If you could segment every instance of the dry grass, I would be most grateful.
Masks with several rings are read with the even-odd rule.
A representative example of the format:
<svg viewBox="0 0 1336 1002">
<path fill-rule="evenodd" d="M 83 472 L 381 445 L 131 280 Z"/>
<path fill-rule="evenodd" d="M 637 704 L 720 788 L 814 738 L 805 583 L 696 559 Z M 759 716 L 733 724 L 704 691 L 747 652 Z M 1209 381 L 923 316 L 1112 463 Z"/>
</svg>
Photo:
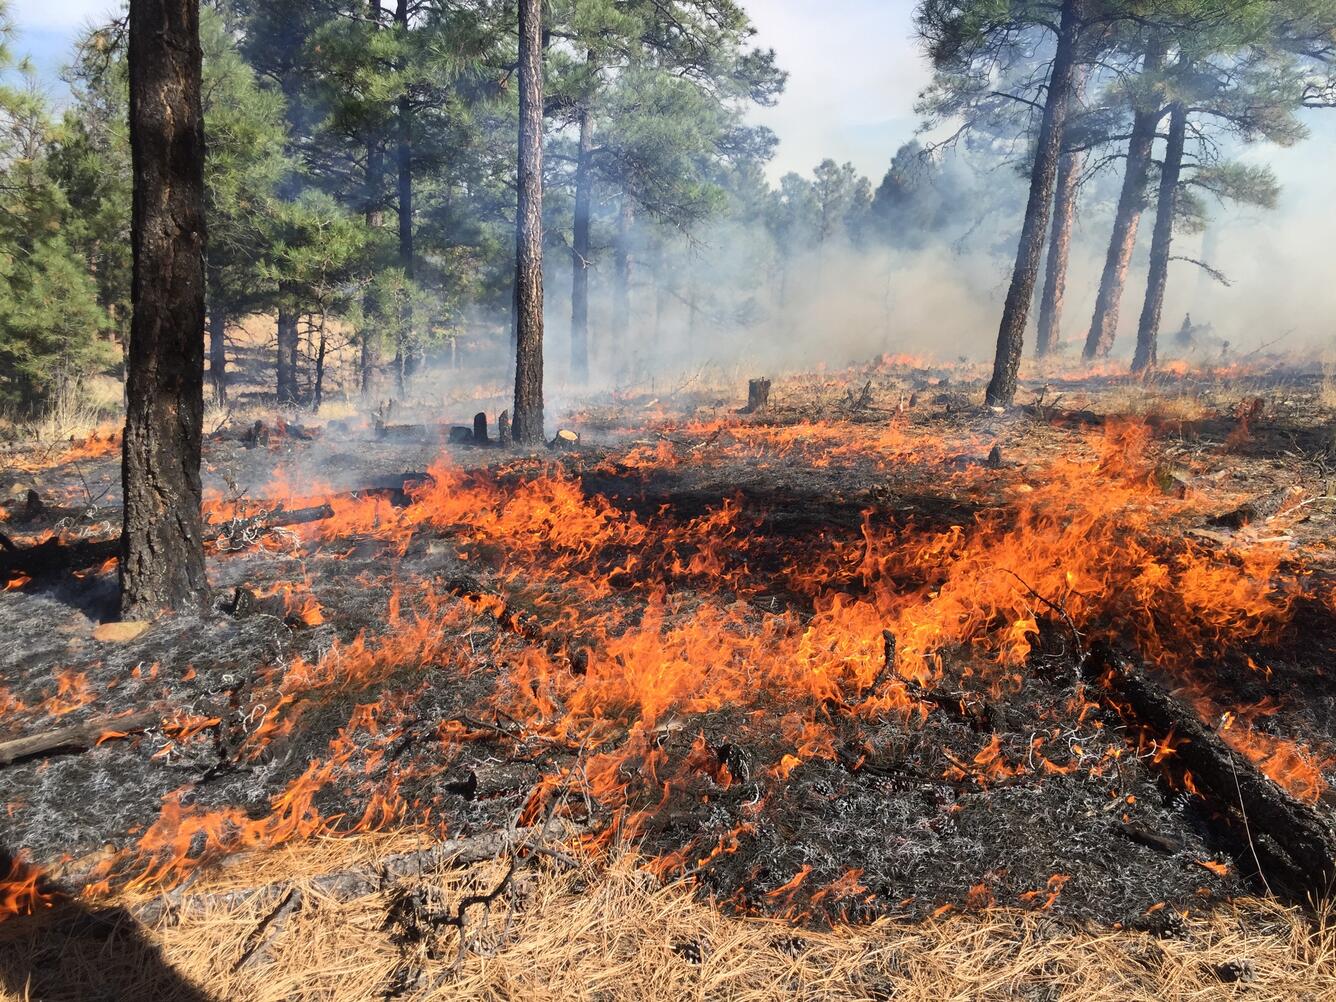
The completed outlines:
<svg viewBox="0 0 1336 1002">
<path fill-rule="evenodd" d="M 1336 354 L 1323 358 L 1321 372 L 1321 381 L 1319 387 L 1319 402 L 1325 408 L 1336 410 Z"/>
<path fill-rule="evenodd" d="M 1080 929 L 1040 913 L 996 910 L 916 924 L 890 922 L 818 933 L 790 927 L 776 921 L 728 917 L 683 885 L 661 886 L 628 857 L 605 867 L 521 872 L 489 914 L 479 906 L 468 911 L 468 953 L 456 970 L 457 934 L 448 926 L 437 941 L 398 946 L 387 923 L 387 896 L 376 894 L 348 902 L 310 896 L 266 946 L 263 962 L 233 970 L 276 902 L 274 893 L 232 907 L 190 911 L 180 923 L 163 925 L 150 936 L 176 971 L 220 999 L 266 1001 L 383 999 L 397 976 L 409 985 L 400 998 L 415 1000 L 589 999 L 702 1000 L 1070 1000 L 1122 1002 L 1246 998 L 1257 1002 L 1336 999 L 1336 930 L 1264 901 L 1246 901 L 1187 922 L 1182 938 L 1160 939 L 1130 931 Z M 35 919 L 0 927 L 0 969 L 10 973 L 6 1002 L 32 997 L 55 1000 L 106 997 L 109 984 L 118 986 L 120 998 L 184 999 L 189 995 L 163 986 L 142 951 L 87 947 L 88 937 L 53 935 Z M 404 839 L 368 838 L 306 845 L 234 865 L 194 889 L 200 894 L 364 862 L 405 846 Z M 443 913 L 451 915 L 461 894 L 490 890 L 505 870 L 500 861 L 468 870 L 428 874 L 420 882 Z M 60 958 L 61 989 L 24 992 L 21 964 L 39 960 L 43 952 Z M 1245 961 L 1251 973 L 1245 982 L 1224 983 L 1217 971 Z"/>
</svg>

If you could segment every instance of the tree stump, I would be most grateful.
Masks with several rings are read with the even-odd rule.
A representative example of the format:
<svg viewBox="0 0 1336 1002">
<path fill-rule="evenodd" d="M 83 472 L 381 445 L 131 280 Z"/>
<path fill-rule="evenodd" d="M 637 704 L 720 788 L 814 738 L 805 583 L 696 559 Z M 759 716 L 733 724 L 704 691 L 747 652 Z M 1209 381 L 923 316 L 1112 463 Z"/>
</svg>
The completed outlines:
<svg viewBox="0 0 1336 1002">
<path fill-rule="evenodd" d="M 755 413 L 767 407 L 771 383 L 769 378 L 750 379 L 748 385 L 748 403 L 741 413 Z"/>
<path fill-rule="evenodd" d="M 474 416 L 473 423 L 473 438 L 474 444 L 482 446 L 489 444 L 488 431 L 488 422 L 486 412 L 479 412 Z"/>
</svg>

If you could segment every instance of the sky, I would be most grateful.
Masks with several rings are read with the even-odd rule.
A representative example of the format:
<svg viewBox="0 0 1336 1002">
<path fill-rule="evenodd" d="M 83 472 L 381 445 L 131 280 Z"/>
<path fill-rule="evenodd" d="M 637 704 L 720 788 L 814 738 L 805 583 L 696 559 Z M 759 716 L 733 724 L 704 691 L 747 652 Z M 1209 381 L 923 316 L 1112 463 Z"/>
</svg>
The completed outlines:
<svg viewBox="0 0 1336 1002">
<path fill-rule="evenodd" d="M 769 171 L 774 179 L 791 170 L 806 174 L 824 157 L 853 162 L 860 171 L 878 181 L 896 148 L 911 137 L 917 121 L 912 111 L 914 97 L 927 80 L 927 68 L 912 37 L 911 0 L 754 0 L 746 5 L 758 30 L 754 43 L 777 50 L 781 66 L 790 73 L 787 88 L 777 106 L 756 112 L 753 120 L 772 128 L 782 141 Z M 80 28 L 120 8 L 117 0 L 10 0 L 11 14 L 19 35 L 15 52 L 28 55 L 55 95 L 61 92 L 58 75 Z"/>
</svg>

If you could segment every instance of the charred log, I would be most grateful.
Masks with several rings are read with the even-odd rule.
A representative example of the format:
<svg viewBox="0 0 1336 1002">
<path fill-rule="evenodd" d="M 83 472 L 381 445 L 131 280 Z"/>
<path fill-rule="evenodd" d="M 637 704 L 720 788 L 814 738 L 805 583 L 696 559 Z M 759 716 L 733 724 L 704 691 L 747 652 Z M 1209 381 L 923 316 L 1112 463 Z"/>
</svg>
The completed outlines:
<svg viewBox="0 0 1336 1002">
<path fill-rule="evenodd" d="M 1247 838 L 1250 854 L 1267 886 L 1298 904 L 1310 904 L 1329 895 L 1336 884 L 1336 825 L 1290 795 L 1236 752 L 1189 706 L 1171 694 L 1138 665 L 1104 645 L 1096 645 L 1086 665 L 1087 677 L 1102 684 L 1111 703 L 1127 718 L 1163 737 L 1173 734 L 1176 764 L 1191 774 L 1193 786 L 1216 809 L 1234 821 Z"/>
</svg>

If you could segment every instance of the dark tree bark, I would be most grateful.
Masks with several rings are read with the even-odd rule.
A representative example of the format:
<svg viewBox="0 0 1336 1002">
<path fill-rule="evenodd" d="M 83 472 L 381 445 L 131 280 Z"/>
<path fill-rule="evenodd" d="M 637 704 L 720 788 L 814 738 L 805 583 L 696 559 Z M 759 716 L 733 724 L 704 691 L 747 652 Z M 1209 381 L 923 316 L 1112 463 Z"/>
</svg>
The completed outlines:
<svg viewBox="0 0 1336 1002">
<path fill-rule="evenodd" d="M 1077 187 L 1084 159 L 1079 151 L 1068 149 L 1061 153 L 1058 170 L 1049 245 L 1038 319 L 1036 353 L 1041 358 L 1050 354 L 1056 349 L 1061 337 L 1061 322 L 1077 194 Z M 1073 93 L 1080 92 L 1085 75 L 1079 66 L 1073 74 Z M 1068 135 L 1070 129 L 1064 129 L 1064 136 Z"/>
<path fill-rule="evenodd" d="M 588 107 L 582 107 L 579 116 L 579 143 L 575 182 L 574 213 L 572 237 L 572 307 L 571 352 L 572 378 L 580 383 L 588 382 L 589 374 L 589 318 L 588 309 L 590 252 L 591 206 L 593 182 L 591 164 L 593 145 L 593 123 Z"/>
<path fill-rule="evenodd" d="M 278 309 L 277 320 L 277 396 L 279 405 L 295 404 L 298 399 L 297 377 L 299 340 L 297 327 L 298 321 L 297 311 L 286 296 Z"/>
<path fill-rule="evenodd" d="M 986 400 L 991 405 L 1009 406 L 1014 399 L 1029 310 L 1038 276 L 1059 159 L 1062 136 L 1070 104 L 1084 0 L 1063 0 L 1056 52 L 1048 83 L 1047 94 L 1038 137 L 1027 205 L 1011 281 L 999 329 L 993 375 L 987 389 Z"/>
<path fill-rule="evenodd" d="M 327 345 L 327 335 L 324 318 L 322 314 L 318 332 L 318 336 L 311 406 L 312 412 L 318 412 L 322 404 L 323 398 L 323 386 L 326 367 Z"/>
<path fill-rule="evenodd" d="M 384 154 L 381 136 L 375 133 L 368 139 L 365 175 L 365 223 L 369 231 L 377 231 L 383 223 L 382 203 L 383 165 Z M 371 330 L 363 330 L 360 341 L 359 376 L 359 390 L 364 398 L 372 393 L 377 358 Z M 365 317 L 374 316 L 377 305 L 375 295 L 369 287 L 363 297 L 363 312 Z M 368 15 L 378 29 L 382 10 L 380 0 L 369 0 Z"/>
<path fill-rule="evenodd" d="M 225 407 L 228 401 L 227 388 L 226 355 L 226 312 L 219 279 L 211 278 L 208 282 L 209 291 L 208 300 L 209 360 L 210 379 L 216 404 Z"/>
<path fill-rule="evenodd" d="M 130 136 L 134 182 L 132 215 L 133 313 L 129 351 L 122 477 L 124 500 L 123 531 L 119 571 L 122 615 L 132 619 L 148 618 L 163 610 L 203 610 L 209 597 L 203 550 L 200 467 L 203 412 L 203 355 L 205 316 L 205 265 L 204 154 L 198 0 L 132 0 L 129 13 Z"/>
<path fill-rule="evenodd" d="M 1165 157 L 1161 172 L 1157 211 L 1150 253 L 1147 291 L 1139 324 L 1136 347 L 1132 368 L 1133 372 L 1141 372 L 1155 366 L 1157 359 L 1157 343 L 1166 286 L 1178 190 L 1184 152 L 1188 114 L 1187 107 L 1180 101 L 1170 107 L 1170 122 Z"/>
<path fill-rule="evenodd" d="M 1122 188 L 1115 213 L 1114 223 L 1090 328 L 1083 353 L 1087 360 L 1108 355 L 1116 336 L 1120 306 L 1145 200 L 1148 172 L 1156 131 L 1163 112 L 1156 94 L 1148 106 L 1135 108 Z M 1163 67 L 1165 49 L 1162 40 L 1152 40 L 1143 61 L 1143 74 L 1156 73 Z"/>
<path fill-rule="evenodd" d="M 624 354 L 630 351 L 630 290 L 633 261 L 631 250 L 631 234 L 635 216 L 634 202 L 629 194 L 624 193 L 620 201 L 618 224 L 614 254 L 614 271 L 612 325 L 613 343 L 618 351 Z"/>
<path fill-rule="evenodd" d="M 415 275 L 413 216 L 412 135 L 412 108 L 409 94 L 405 93 L 399 96 L 397 103 L 397 144 L 396 157 L 398 200 L 398 228 L 400 265 L 410 283 Z M 405 303 L 396 345 L 395 368 L 397 389 L 402 397 L 405 378 L 411 371 L 409 336 L 409 325 L 411 321 L 411 306 Z M 402 31 L 408 32 L 408 0 L 397 0 L 394 19 Z"/>
<path fill-rule="evenodd" d="M 516 233 L 515 328 L 516 378 L 512 435 L 517 444 L 531 445 L 543 442 L 543 289 L 542 254 L 543 73 L 542 0 L 518 0 L 519 43 L 519 75 L 518 188 Z"/>
</svg>

